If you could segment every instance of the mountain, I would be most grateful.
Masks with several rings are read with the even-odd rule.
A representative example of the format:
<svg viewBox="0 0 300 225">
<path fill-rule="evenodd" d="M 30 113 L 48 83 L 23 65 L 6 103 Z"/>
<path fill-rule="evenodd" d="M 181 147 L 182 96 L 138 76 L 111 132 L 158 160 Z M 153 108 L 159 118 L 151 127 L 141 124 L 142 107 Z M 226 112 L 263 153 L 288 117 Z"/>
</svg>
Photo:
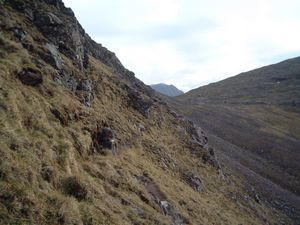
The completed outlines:
<svg viewBox="0 0 300 225">
<path fill-rule="evenodd" d="M 153 88 L 156 91 L 167 96 L 172 96 L 170 97 L 178 96 L 184 94 L 184 92 L 178 89 L 173 85 L 169 85 L 161 83 L 157 84 L 150 85 L 152 89 Z"/>
<path fill-rule="evenodd" d="M 300 217 L 300 166 L 299 162 L 300 158 L 300 56 L 272 65 L 246 72 L 219 82 L 198 88 L 174 99 L 167 99 L 172 106 L 202 127 L 208 136 L 209 144 L 214 147 L 219 160 L 225 171 L 235 174 L 247 180 L 247 185 L 252 184 L 267 202 L 290 215 L 298 221 Z"/>
<path fill-rule="evenodd" d="M 254 187 L 245 184 L 246 180 L 242 177 L 224 171 L 218 160 L 214 148 L 208 144 L 206 135 L 201 128 L 175 111 L 158 95 L 150 88 L 134 77 L 134 73 L 125 68 L 114 53 L 92 40 L 81 26 L 70 8 L 66 8 L 61 0 L 0 0 L 0 7 L 0 224 L 57 224 L 61 225 L 136 224 L 175 224 L 294 224 L 295 220 L 291 216 L 267 204 Z"/>
</svg>

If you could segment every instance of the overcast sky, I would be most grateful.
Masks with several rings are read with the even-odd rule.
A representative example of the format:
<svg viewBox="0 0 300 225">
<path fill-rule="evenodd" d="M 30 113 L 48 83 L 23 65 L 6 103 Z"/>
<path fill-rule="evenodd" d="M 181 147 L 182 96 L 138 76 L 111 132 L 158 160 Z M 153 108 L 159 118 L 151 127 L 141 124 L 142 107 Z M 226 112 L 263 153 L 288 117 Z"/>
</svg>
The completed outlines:
<svg viewBox="0 0 300 225">
<path fill-rule="evenodd" d="M 242 72 L 300 55 L 300 0 L 88 0 L 84 1 L 76 0 L 64 0 L 66 6 L 71 7 L 87 33 L 96 41 L 115 53 L 121 61 L 125 67 L 135 72 L 136 76 L 147 84 L 162 83 L 173 84 L 183 91 L 187 91 L 194 88 L 232 76 Z"/>
</svg>

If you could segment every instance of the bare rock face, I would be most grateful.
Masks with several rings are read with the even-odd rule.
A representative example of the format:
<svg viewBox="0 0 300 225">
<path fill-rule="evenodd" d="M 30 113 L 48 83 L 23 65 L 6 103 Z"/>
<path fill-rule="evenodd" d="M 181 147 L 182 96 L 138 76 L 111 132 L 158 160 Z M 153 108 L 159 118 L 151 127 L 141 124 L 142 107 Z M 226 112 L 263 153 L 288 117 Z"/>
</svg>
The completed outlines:
<svg viewBox="0 0 300 225">
<path fill-rule="evenodd" d="M 94 94 L 92 85 L 92 81 L 88 79 L 84 79 L 80 80 L 77 86 L 77 89 L 76 94 L 81 97 L 81 101 L 85 106 L 90 107 L 92 106 L 92 102 L 94 98 Z"/>
<path fill-rule="evenodd" d="M 71 23 L 63 23 L 62 19 L 57 15 L 50 12 L 42 12 L 36 11 L 35 16 L 35 23 L 39 29 L 54 45 L 58 46 L 59 50 L 66 55 L 72 59 L 76 62 L 80 69 L 83 69 L 84 61 L 86 62 L 84 51 L 84 31 L 75 18 L 71 17 Z M 57 1 L 58 3 L 53 2 L 60 7 L 66 8 Z M 72 14 L 73 13 L 67 13 Z"/>
<path fill-rule="evenodd" d="M 44 47 L 48 52 L 48 54 L 44 55 L 43 58 L 45 61 L 54 67 L 60 70 L 63 68 L 63 59 L 61 57 L 57 47 L 54 45 L 50 43 L 48 43 L 44 45 Z"/>
<path fill-rule="evenodd" d="M 43 78 L 40 72 L 39 71 L 32 68 L 26 68 L 18 74 L 18 77 L 21 81 L 24 84 L 32 86 L 36 86 L 42 83 L 43 82 Z"/>
<path fill-rule="evenodd" d="M 54 30 L 54 26 L 55 27 L 62 25 L 63 25 L 63 23 L 61 19 L 54 14 L 50 12 L 37 12 L 35 16 L 36 20 L 36 24 L 38 25 L 40 29 L 44 30 L 46 32 L 55 31 L 50 29 L 51 26 Z"/>
</svg>

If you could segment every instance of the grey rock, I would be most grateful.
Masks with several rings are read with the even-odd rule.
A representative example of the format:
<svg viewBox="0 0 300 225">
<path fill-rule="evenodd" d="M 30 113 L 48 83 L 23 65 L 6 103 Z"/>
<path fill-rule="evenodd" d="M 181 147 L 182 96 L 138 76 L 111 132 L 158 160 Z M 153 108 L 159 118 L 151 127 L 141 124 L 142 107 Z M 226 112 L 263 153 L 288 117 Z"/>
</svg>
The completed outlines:
<svg viewBox="0 0 300 225">
<path fill-rule="evenodd" d="M 26 9 L 25 7 L 23 11 L 27 17 L 32 21 L 34 20 L 34 13 L 32 9 L 28 7 L 26 7 Z"/>
<path fill-rule="evenodd" d="M 104 127 L 101 131 L 97 131 L 93 136 L 93 144 L 96 151 L 97 152 L 101 152 L 101 150 L 106 149 L 107 149 L 111 150 L 114 155 L 116 154 L 117 146 L 115 135 L 115 133 L 112 129 L 108 127 Z"/>
<path fill-rule="evenodd" d="M 207 163 L 218 169 L 220 169 L 220 166 L 218 160 L 216 158 L 214 151 L 214 149 L 210 147 L 208 147 L 208 150 L 204 151 L 202 157 L 202 161 L 205 163 Z"/>
<path fill-rule="evenodd" d="M 164 201 L 160 201 L 160 207 L 164 215 L 170 215 L 171 205 L 167 202 L 169 201 L 162 200 Z"/>
<path fill-rule="evenodd" d="M 94 98 L 94 94 L 92 89 L 92 81 L 88 79 L 82 79 L 77 86 L 77 90 L 76 92 L 79 97 L 81 97 L 81 99 L 84 105 L 88 107 L 90 107 L 92 106 L 92 102 Z"/>
<path fill-rule="evenodd" d="M 44 45 L 44 48 L 47 50 L 48 54 L 42 56 L 43 59 L 48 63 L 54 67 L 60 70 L 62 69 L 63 65 L 63 60 L 56 46 L 52 44 L 48 43 Z"/>
<path fill-rule="evenodd" d="M 200 177 L 195 174 L 196 173 L 191 172 L 187 172 L 183 174 L 183 177 L 186 182 L 194 189 L 199 192 L 202 192 L 204 189 L 203 183 Z"/>
<path fill-rule="evenodd" d="M 191 137 L 192 141 L 196 142 L 202 147 L 204 147 L 207 143 L 208 140 L 203 131 L 200 127 L 195 126 L 195 125 L 192 121 L 184 119 L 182 120 L 182 124 L 186 131 L 189 136 Z"/>
<path fill-rule="evenodd" d="M 83 60 L 82 64 L 83 62 L 83 66 L 86 70 L 87 69 L 89 61 L 89 57 L 87 52 L 85 49 L 84 54 Z"/>
<path fill-rule="evenodd" d="M 92 40 L 86 33 L 84 37 L 85 39 L 84 48 L 94 57 L 102 62 L 106 65 L 113 68 L 119 73 L 124 73 L 128 72 L 126 70 L 120 61 L 113 52 L 110 51 L 106 48 Z"/>
<path fill-rule="evenodd" d="M 62 10 L 63 13 L 69 16 L 73 16 L 74 18 L 75 15 L 72 9 L 67 7 L 64 7 Z"/>
<path fill-rule="evenodd" d="M 139 131 L 141 132 L 145 132 L 146 130 L 145 126 L 141 123 L 139 123 L 138 126 Z"/>
<path fill-rule="evenodd" d="M 63 25 L 63 23 L 60 18 L 57 17 L 57 16 L 50 12 L 37 12 L 35 16 L 35 21 L 36 25 L 37 25 L 41 28 L 46 28 L 48 26 L 58 26 Z"/>
<path fill-rule="evenodd" d="M 21 81 L 24 84 L 32 86 L 36 86 L 42 83 L 43 82 L 43 78 L 40 72 L 31 68 L 24 68 L 18 75 L 18 77 Z"/>
<path fill-rule="evenodd" d="M 90 92 L 92 91 L 92 82 L 88 79 L 84 79 L 80 81 L 77 87 L 77 90 L 85 91 Z"/>
<path fill-rule="evenodd" d="M 10 29 L 13 33 L 16 38 L 18 38 L 22 43 L 25 39 L 27 34 L 28 33 L 21 28 L 21 27 L 12 27 L 14 28 L 10 28 Z"/>
<path fill-rule="evenodd" d="M 144 116 L 147 118 L 149 118 L 150 114 L 150 110 L 153 105 L 153 101 L 151 99 L 147 99 L 143 98 L 141 94 L 137 91 L 133 89 L 129 89 L 128 91 L 129 105 L 139 112 Z"/>
<path fill-rule="evenodd" d="M 75 92 L 77 87 L 77 82 L 75 78 L 71 76 L 63 70 L 60 70 L 57 75 L 54 79 L 55 82 L 61 85 L 62 85 L 68 89 L 73 92 Z"/>
</svg>

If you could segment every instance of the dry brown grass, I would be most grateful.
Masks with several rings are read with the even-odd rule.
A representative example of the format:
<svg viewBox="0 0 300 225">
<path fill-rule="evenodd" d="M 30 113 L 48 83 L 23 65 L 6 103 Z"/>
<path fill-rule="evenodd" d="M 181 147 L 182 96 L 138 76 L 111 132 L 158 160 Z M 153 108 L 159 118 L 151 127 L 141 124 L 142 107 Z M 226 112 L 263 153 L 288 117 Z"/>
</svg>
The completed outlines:
<svg viewBox="0 0 300 225">
<path fill-rule="evenodd" d="M 33 66 L 31 57 L 38 57 L 28 53 L 19 44 L 9 41 L 17 48 L 0 59 L 0 212 L 0 224 L 49 224 L 86 225 L 101 224 L 105 225 L 118 224 L 172 224 L 171 217 L 163 215 L 159 206 L 136 177 L 147 174 L 165 195 L 173 206 L 192 224 L 265 224 L 265 220 L 275 224 L 282 215 L 263 205 L 259 205 L 252 199 L 247 201 L 240 197 L 243 193 L 239 180 L 223 181 L 219 176 L 216 169 L 202 163 L 200 159 L 191 154 L 187 146 L 188 136 L 178 129 L 179 122 L 168 111 L 166 106 L 157 104 L 148 119 L 128 105 L 127 92 L 123 87 L 129 81 L 123 80 L 108 67 L 91 57 L 87 73 L 93 82 L 96 95 L 91 108 L 85 107 L 76 95 L 53 81 L 54 69 L 49 66 L 41 67 L 44 83 L 38 87 L 24 86 L 15 75 L 25 66 Z M 104 155 L 96 154 L 91 151 L 93 131 L 105 124 L 115 130 L 118 143 L 118 155 L 109 154 Z M 182 180 L 182 172 L 188 170 L 198 172 L 205 185 L 205 192 L 201 193 L 196 192 Z M 77 76 L 82 75 L 68 58 L 64 57 L 66 67 Z M 34 28 L 30 28 L 35 39 L 42 40 L 43 38 Z M 141 134 L 137 127 L 139 123 L 144 124 L 147 131 Z M 61 120 L 52 110 L 56 109 L 62 116 Z M 283 217 L 286 222 L 291 223 L 287 218 Z M 17 20 L 23 19 L 17 14 Z M 6 39 L 12 38 L 6 33 Z"/>
</svg>

